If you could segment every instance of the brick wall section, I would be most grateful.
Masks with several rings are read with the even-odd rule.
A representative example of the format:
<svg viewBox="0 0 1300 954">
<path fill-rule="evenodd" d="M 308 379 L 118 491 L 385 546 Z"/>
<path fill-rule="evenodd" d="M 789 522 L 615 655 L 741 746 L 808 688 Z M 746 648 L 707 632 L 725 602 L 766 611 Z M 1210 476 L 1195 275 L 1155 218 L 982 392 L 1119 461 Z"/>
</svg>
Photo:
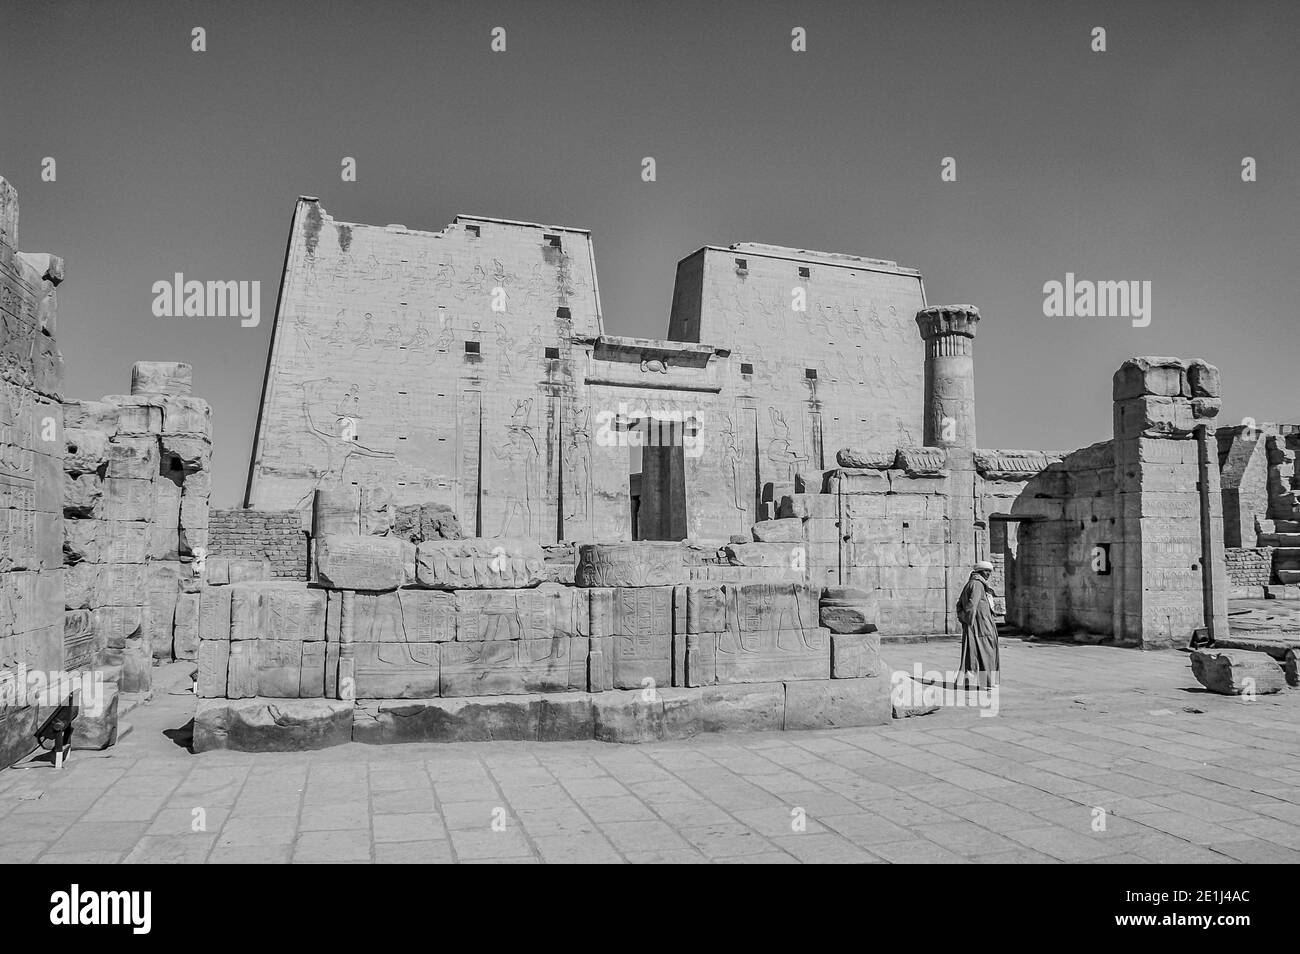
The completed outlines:
<svg viewBox="0 0 1300 954">
<path fill-rule="evenodd" d="M 1230 584 L 1234 586 L 1264 586 L 1270 582 L 1272 566 L 1272 547 L 1254 547 L 1252 548 L 1227 548 L 1225 552 L 1227 571 Z"/>
<path fill-rule="evenodd" d="M 273 577 L 277 579 L 305 580 L 307 564 L 307 538 L 301 527 L 301 519 L 298 511 L 269 511 L 237 508 L 211 511 L 209 519 L 210 555 L 243 559 L 270 560 Z"/>
</svg>

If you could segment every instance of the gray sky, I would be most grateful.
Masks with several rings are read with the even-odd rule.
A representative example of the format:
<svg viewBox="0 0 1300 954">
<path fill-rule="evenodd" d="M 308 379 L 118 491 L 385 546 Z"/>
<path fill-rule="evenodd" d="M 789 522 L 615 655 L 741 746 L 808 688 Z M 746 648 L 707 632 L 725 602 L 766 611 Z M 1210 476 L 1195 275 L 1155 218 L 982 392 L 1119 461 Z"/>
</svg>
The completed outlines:
<svg viewBox="0 0 1300 954">
<path fill-rule="evenodd" d="M 195 365 L 195 391 L 214 405 L 217 507 L 237 505 L 242 492 L 290 217 L 297 194 L 314 194 L 340 220 L 439 230 L 459 211 L 593 229 L 607 332 L 648 337 L 666 335 L 675 261 L 701 245 L 754 241 L 893 259 L 923 271 L 930 303 L 975 302 L 984 314 L 975 348 L 980 446 L 1070 449 L 1110 437 L 1110 375 L 1125 357 L 1146 353 L 1205 358 L 1223 369 L 1225 404 L 1218 423 L 1300 419 L 1295 396 L 1300 327 L 1295 290 L 1300 238 L 1300 72 L 1294 62 L 1300 3 L 991 3 L 319 2 L 7 2 L 0 18 L 0 170 L 21 192 L 20 247 L 65 256 L 58 339 L 67 363 L 66 394 L 83 398 L 127 391 L 134 359 L 183 359 Z M 237 319 L 154 318 L 151 285 L 178 272 L 199 280 L 261 280 L 263 323 L 243 329 Z M 1152 281 L 1152 324 L 1142 329 L 1123 319 L 1043 317 L 1043 284 L 1069 273 L 1088 279 Z M 358 182 L 340 181 L 341 157 L 357 158 Z M 790 52 L 792 27 L 807 28 L 808 52 Z M 641 182 L 641 157 L 656 157 L 658 182 Z M 507 52 L 489 51 L 492 27 L 507 28 Z M 1258 182 L 1241 182 L 1242 157 L 1258 160 Z M 1092 27 L 1106 27 L 1107 53 L 1090 51 Z M 207 29 L 207 53 L 190 51 L 192 27 Z M 939 181 L 943 157 L 956 158 L 957 182 Z M 45 156 L 56 158 L 57 181 L 40 180 Z"/>
</svg>

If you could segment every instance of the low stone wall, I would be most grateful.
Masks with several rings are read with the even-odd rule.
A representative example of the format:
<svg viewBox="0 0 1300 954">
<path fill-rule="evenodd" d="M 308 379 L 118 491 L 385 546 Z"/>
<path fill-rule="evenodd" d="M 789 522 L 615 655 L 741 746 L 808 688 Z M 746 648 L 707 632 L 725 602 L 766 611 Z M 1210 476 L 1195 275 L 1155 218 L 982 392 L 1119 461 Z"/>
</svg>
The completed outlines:
<svg viewBox="0 0 1300 954">
<path fill-rule="evenodd" d="M 1226 564 L 1229 582 L 1234 587 L 1261 587 L 1267 585 L 1270 581 L 1272 571 L 1273 547 L 1241 547 L 1239 548 L 1227 548 L 1225 552 Z"/>
<path fill-rule="evenodd" d="M 304 739 L 284 745 L 346 740 L 344 708 L 323 701 L 369 706 L 369 722 L 399 718 L 380 715 L 407 699 L 439 726 L 469 703 L 488 720 L 524 721 L 491 737 L 607 738 L 612 741 L 637 741 L 647 728 L 601 730 L 598 714 L 616 711 L 640 721 L 633 693 L 655 702 L 661 689 L 703 690 L 688 696 L 702 727 L 722 718 L 736 693 L 702 691 L 731 686 L 767 685 L 772 709 L 765 727 L 807 728 L 852 719 L 863 725 L 890 718 L 889 690 L 875 632 L 833 632 L 819 617 L 822 587 L 804 582 L 688 582 L 678 546 L 659 544 L 585 545 L 576 567 L 576 586 L 547 581 L 540 548 L 530 541 L 466 540 L 411 543 L 394 537 L 329 535 L 318 542 L 315 582 L 238 580 L 210 558 L 200 615 L 198 696 L 231 704 L 202 703 L 196 723 L 196 748 L 278 745 L 242 736 L 244 715 L 275 706 L 275 724 L 303 723 Z M 497 697 L 530 697 L 558 693 L 586 713 L 568 731 L 539 735 L 530 703 L 497 702 Z M 481 730 L 482 722 L 463 729 L 422 728 L 413 736 L 398 726 L 378 732 L 380 741 L 451 739 Z M 824 704 L 833 710 L 830 723 L 818 723 L 816 712 Z M 789 687 L 807 681 L 828 684 L 817 690 Z M 608 695 L 629 692 L 628 701 Z"/>
<path fill-rule="evenodd" d="M 210 555 L 243 560 L 269 561 L 271 577 L 280 579 L 305 580 L 307 568 L 307 538 L 302 528 L 300 514 L 296 511 L 269 511 L 236 508 L 210 511 L 209 520 Z"/>
</svg>

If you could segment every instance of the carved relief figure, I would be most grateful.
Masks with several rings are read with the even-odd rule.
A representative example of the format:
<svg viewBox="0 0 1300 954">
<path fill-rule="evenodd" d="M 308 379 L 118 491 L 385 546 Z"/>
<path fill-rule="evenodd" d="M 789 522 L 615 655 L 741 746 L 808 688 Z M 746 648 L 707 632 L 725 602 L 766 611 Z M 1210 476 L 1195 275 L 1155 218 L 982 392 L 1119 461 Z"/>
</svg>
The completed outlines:
<svg viewBox="0 0 1300 954">
<path fill-rule="evenodd" d="M 506 446 L 492 446 L 491 452 L 501 463 L 505 471 L 504 486 L 514 489 L 507 495 L 505 511 L 498 536 L 505 537 L 514 536 L 529 537 L 533 535 L 533 513 L 532 498 L 535 486 L 539 451 L 530 422 L 532 398 L 516 400 L 507 432 Z"/>
<path fill-rule="evenodd" d="M 785 481 L 792 482 L 796 471 L 800 466 L 808 461 L 808 456 L 801 454 L 791 438 L 790 428 L 783 413 L 773 406 L 769 406 L 769 413 L 773 428 L 774 436 L 769 442 L 767 457 L 775 465 L 777 474 L 782 475 Z"/>
</svg>

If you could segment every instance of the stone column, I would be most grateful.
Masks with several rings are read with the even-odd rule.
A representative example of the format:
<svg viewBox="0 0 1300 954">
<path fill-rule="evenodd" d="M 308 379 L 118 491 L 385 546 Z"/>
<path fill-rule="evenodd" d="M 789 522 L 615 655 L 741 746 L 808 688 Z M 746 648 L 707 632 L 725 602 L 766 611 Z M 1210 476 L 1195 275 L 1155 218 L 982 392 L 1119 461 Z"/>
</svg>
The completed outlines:
<svg viewBox="0 0 1300 954">
<path fill-rule="evenodd" d="M 929 306 L 915 315 L 925 346 L 925 377 L 924 444 L 928 446 L 956 447 L 974 449 L 976 445 L 973 350 L 973 341 L 980 316 L 979 309 L 971 305 Z"/>
</svg>

